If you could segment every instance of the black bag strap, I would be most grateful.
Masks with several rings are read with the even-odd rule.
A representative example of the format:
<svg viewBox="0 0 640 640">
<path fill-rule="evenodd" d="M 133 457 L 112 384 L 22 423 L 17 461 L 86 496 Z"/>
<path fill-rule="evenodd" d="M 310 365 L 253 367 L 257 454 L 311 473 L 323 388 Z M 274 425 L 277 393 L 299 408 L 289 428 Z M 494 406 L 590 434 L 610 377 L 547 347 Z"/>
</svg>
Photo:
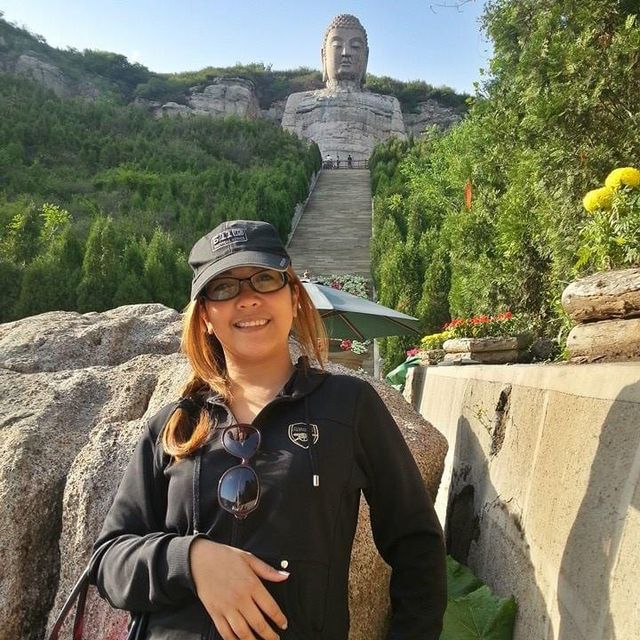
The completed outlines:
<svg viewBox="0 0 640 640">
<path fill-rule="evenodd" d="M 111 541 L 107 541 L 94 552 L 87 566 L 76 583 L 57 617 L 47 640 L 58 640 L 59 634 L 70 611 L 77 599 L 76 610 L 73 629 L 73 640 L 82 640 L 87 593 L 90 585 L 89 575 L 94 559 Z M 126 640 L 142 640 L 146 631 L 147 615 L 143 613 L 131 613 L 132 619 L 128 629 Z M 175 408 L 184 408 L 191 415 L 192 419 L 198 416 L 202 408 L 201 404 L 188 397 L 181 397 Z"/>
<path fill-rule="evenodd" d="M 89 567 L 87 567 L 82 574 L 74 586 L 54 623 L 52 630 L 49 636 L 48 640 L 57 640 L 61 629 L 76 600 L 78 600 L 73 630 L 73 640 L 81 640 L 84 623 L 84 613 L 87 593 L 89 585 Z"/>
<path fill-rule="evenodd" d="M 72 640 L 82 640 L 84 627 L 86 602 L 90 581 L 90 570 L 94 557 L 112 541 L 108 541 L 96 551 L 73 588 L 56 619 L 47 640 L 59 640 L 59 635 L 67 617 L 77 600 L 73 629 Z M 126 640 L 142 640 L 146 629 L 146 614 L 142 613 L 135 614 L 131 613 L 132 619 L 128 629 Z"/>
</svg>

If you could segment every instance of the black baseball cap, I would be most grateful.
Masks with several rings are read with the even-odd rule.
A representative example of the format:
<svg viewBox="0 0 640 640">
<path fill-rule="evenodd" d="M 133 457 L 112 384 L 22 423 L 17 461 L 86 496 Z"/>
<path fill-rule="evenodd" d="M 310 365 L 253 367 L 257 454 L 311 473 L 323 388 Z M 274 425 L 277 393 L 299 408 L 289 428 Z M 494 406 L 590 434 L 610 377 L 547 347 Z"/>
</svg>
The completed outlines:
<svg viewBox="0 0 640 640">
<path fill-rule="evenodd" d="M 284 272 L 292 262 L 275 228 L 271 224 L 261 221 L 234 220 L 223 222 L 195 243 L 189 255 L 188 262 L 194 272 L 191 291 L 191 300 L 195 299 L 209 281 L 221 273 L 235 267 L 246 266 L 255 266 L 273 269 Z"/>
</svg>

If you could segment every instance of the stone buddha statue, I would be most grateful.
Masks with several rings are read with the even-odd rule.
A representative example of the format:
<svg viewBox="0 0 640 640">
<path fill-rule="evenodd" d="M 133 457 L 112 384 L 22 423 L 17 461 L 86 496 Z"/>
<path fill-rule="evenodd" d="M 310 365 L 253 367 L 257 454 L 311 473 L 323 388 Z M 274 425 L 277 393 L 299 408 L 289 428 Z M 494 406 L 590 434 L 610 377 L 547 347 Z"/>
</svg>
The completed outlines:
<svg viewBox="0 0 640 640">
<path fill-rule="evenodd" d="M 367 160 L 376 144 L 393 136 L 405 138 L 405 130 L 399 102 L 395 97 L 363 91 L 362 86 L 366 71 L 369 50 L 366 30 L 355 16 L 343 13 L 333 19 L 325 33 L 321 54 L 325 89 L 291 94 L 287 99 L 281 127 L 300 136 L 318 143 L 323 159 L 331 158 L 333 163 L 340 161 L 346 166 L 348 156 L 354 161 Z"/>
</svg>

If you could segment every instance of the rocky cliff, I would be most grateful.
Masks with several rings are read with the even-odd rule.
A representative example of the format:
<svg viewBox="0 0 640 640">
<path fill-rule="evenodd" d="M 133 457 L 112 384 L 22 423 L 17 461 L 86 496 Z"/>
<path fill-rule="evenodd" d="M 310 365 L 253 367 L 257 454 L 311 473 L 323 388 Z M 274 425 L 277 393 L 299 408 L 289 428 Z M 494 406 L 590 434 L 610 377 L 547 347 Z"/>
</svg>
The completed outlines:
<svg viewBox="0 0 640 640">
<path fill-rule="evenodd" d="M 254 119 L 261 115 L 254 84 L 247 79 L 222 77 L 213 79 L 211 84 L 192 88 L 185 98 L 185 104 L 169 102 L 159 106 L 152 105 L 154 113 L 158 118 L 165 114 L 170 116 L 185 115 L 206 115 L 212 117 L 218 117 L 235 116 Z"/>
<path fill-rule="evenodd" d="M 443 105 L 435 100 L 429 100 L 418 104 L 416 112 L 403 113 L 404 124 L 407 135 L 418 137 L 424 134 L 425 130 L 433 126 L 437 127 L 444 130 L 462 120 L 463 116 L 460 110 Z"/>
</svg>

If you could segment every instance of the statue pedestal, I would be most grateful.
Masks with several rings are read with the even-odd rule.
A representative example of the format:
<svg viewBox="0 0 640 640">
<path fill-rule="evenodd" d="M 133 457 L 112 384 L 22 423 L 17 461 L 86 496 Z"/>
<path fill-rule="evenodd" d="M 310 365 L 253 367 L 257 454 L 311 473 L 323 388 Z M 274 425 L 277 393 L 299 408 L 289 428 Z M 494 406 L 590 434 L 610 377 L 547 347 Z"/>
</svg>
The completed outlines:
<svg viewBox="0 0 640 640">
<path fill-rule="evenodd" d="M 324 89 L 324 90 L 303 92 L 291 94 L 287 101 L 282 121 L 283 128 L 303 138 L 312 140 L 318 144 L 323 159 L 330 155 L 334 164 L 340 159 L 341 166 L 347 166 L 347 158 L 350 154 L 354 163 L 368 160 L 376 144 L 392 137 L 406 138 L 399 101 L 394 97 L 349 89 L 344 90 Z"/>
</svg>

